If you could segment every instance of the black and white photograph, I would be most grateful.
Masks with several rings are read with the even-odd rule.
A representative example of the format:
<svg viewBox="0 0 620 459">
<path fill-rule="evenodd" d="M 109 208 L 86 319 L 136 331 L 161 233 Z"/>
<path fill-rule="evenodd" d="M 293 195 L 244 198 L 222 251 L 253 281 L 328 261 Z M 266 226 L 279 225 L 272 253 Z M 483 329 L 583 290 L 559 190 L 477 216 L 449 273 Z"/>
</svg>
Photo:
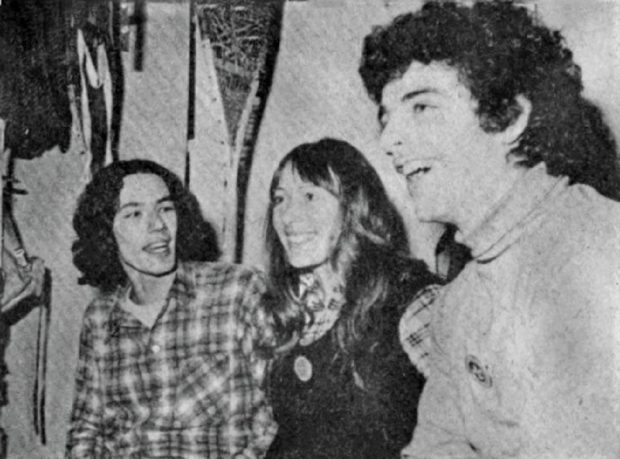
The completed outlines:
<svg viewBox="0 0 620 459">
<path fill-rule="evenodd" d="M 620 3 L 614 0 L 0 0 L 0 459 L 504 459 L 620 459 Z"/>
</svg>

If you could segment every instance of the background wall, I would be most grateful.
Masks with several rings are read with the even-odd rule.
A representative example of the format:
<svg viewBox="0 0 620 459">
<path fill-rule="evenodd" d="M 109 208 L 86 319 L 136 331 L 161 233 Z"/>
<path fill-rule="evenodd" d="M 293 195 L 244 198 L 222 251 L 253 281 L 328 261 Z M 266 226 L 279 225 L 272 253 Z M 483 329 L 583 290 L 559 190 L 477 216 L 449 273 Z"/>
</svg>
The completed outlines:
<svg viewBox="0 0 620 459">
<path fill-rule="evenodd" d="M 366 96 L 357 72 L 362 39 L 374 24 L 385 23 L 396 13 L 419 6 L 417 0 L 306 0 L 286 3 L 280 52 L 272 88 L 258 140 L 249 191 L 245 237 L 245 262 L 256 264 L 263 263 L 262 235 L 268 184 L 276 164 L 285 153 L 297 144 L 328 135 L 346 139 L 366 153 L 381 175 L 390 193 L 416 236 L 424 237 L 412 217 L 404 185 L 392 169 L 388 159 L 379 153 L 377 141 L 376 109 Z M 31 417 L 31 400 L 38 311 L 34 311 L 14 327 L 8 353 L 10 405 L 3 409 L 1 422 L 9 434 L 9 458 L 61 458 L 73 394 L 73 381 L 81 316 L 91 295 L 90 289 L 76 285 L 77 273 L 71 262 L 70 247 L 74 237 L 70 223 L 77 196 L 84 186 L 86 159 L 75 146 L 63 155 L 54 149 L 36 160 L 18 162 L 16 174 L 30 194 L 16 198 L 16 216 L 29 251 L 43 258 L 52 271 L 54 281 L 47 393 L 47 413 L 48 447 L 39 445 L 33 431 Z M 128 56 L 126 62 L 126 101 L 121 143 L 121 157 L 145 156 L 157 160 L 180 174 L 184 171 L 187 56 L 187 3 L 148 2 L 149 21 L 145 67 L 145 74 L 132 73 Z M 620 53 L 615 49 L 620 37 L 620 5 L 610 0 L 543 0 L 538 3 L 540 14 L 551 25 L 561 28 L 582 67 L 587 94 L 602 105 L 616 136 L 620 136 Z M 205 212 L 216 226 L 221 225 L 223 201 L 218 171 L 228 152 L 219 145 L 218 117 L 212 111 L 214 89 L 208 85 L 206 62 L 199 63 L 197 140 L 192 149 L 192 184 Z"/>
</svg>

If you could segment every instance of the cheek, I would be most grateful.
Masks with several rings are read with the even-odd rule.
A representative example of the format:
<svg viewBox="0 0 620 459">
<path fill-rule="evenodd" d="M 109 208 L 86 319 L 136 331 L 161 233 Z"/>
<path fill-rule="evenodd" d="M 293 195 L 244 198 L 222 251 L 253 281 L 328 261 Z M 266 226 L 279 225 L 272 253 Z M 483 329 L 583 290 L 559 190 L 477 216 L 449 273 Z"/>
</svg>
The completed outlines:
<svg viewBox="0 0 620 459">
<path fill-rule="evenodd" d="M 317 211 L 315 214 L 317 217 L 317 224 L 323 225 L 323 227 L 328 234 L 328 238 L 331 243 L 335 242 L 339 237 L 342 230 L 343 222 L 343 216 L 339 208 L 335 208 L 327 212 L 321 212 Z"/>
<path fill-rule="evenodd" d="M 167 223 L 167 226 L 171 234 L 172 233 L 176 238 L 176 234 L 178 233 L 178 215 L 174 212 L 170 217 Z"/>
<path fill-rule="evenodd" d="M 271 222 L 272 226 L 276 233 L 279 239 L 282 240 L 282 230 L 283 228 L 282 219 L 279 211 L 275 210 L 274 210 L 272 214 Z"/>
<path fill-rule="evenodd" d="M 122 255 L 130 252 L 139 246 L 140 240 L 139 241 L 138 231 L 130 225 L 120 222 L 113 225 L 113 236 L 119 251 Z"/>
</svg>

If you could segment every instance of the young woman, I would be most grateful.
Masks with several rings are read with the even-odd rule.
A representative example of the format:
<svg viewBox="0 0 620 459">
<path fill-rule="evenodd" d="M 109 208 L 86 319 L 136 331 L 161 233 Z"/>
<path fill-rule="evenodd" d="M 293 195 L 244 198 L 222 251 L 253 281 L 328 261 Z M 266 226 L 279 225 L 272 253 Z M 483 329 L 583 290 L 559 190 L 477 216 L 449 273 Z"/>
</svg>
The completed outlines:
<svg viewBox="0 0 620 459">
<path fill-rule="evenodd" d="M 436 280 L 426 269 L 424 264 L 409 257 L 404 227 L 377 174 L 361 153 L 346 142 L 332 139 L 297 146 L 279 164 L 270 187 L 271 201 L 268 214 L 267 241 L 270 256 L 269 269 L 272 297 L 267 306 L 273 320 L 279 347 L 271 367 L 268 392 L 279 430 L 267 458 L 395 458 L 410 439 L 416 423 L 416 408 L 424 380 L 421 369 L 412 364 L 399 343 L 398 324 L 405 310 L 420 311 L 420 322 L 428 323 L 425 307 L 434 294 Z M 420 367 L 426 357 L 425 352 L 419 352 Z"/>
</svg>

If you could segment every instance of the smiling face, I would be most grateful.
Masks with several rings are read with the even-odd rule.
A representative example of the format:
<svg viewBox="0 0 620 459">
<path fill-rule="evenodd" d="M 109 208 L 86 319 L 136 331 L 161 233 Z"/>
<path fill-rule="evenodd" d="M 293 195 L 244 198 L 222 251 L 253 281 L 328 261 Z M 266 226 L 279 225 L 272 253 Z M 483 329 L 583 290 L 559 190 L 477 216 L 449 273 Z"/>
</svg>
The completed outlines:
<svg viewBox="0 0 620 459">
<path fill-rule="evenodd" d="M 123 181 L 123 186 L 119 198 L 119 209 L 114 218 L 113 225 L 113 233 L 118 247 L 120 261 L 129 278 L 133 281 L 140 277 L 144 278 L 159 277 L 170 273 L 175 269 L 176 261 L 177 213 L 167 187 L 163 180 L 158 176 L 153 174 L 139 173 L 126 176 Z"/>
<path fill-rule="evenodd" d="M 288 163 L 283 169 L 278 184 L 273 193 L 273 205 L 272 224 L 285 251 L 289 263 L 296 268 L 307 268 L 321 265 L 327 261 L 333 252 L 342 228 L 342 215 L 338 198 L 326 189 L 301 179 Z"/>
<path fill-rule="evenodd" d="M 381 136 L 382 148 L 392 157 L 395 169 L 406 178 L 409 192 L 413 199 L 417 215 L 420 220 L 455 224 L 462 229 L 487 210 L 506 189 L 505 185 L 512 179 L 514 169 L 506 159 L 511 147 L 507 145 L 504 133 L 486 133 L 480 126 L 480 120 L 476 113 L 477 104 L 470 92 L 459 80 L 457 69 L 436 61 L 427 65 L 414 61 L 401 77 L 388 83 L 383 89 L 380 119 L 383 128 Z"/>
</svg>

